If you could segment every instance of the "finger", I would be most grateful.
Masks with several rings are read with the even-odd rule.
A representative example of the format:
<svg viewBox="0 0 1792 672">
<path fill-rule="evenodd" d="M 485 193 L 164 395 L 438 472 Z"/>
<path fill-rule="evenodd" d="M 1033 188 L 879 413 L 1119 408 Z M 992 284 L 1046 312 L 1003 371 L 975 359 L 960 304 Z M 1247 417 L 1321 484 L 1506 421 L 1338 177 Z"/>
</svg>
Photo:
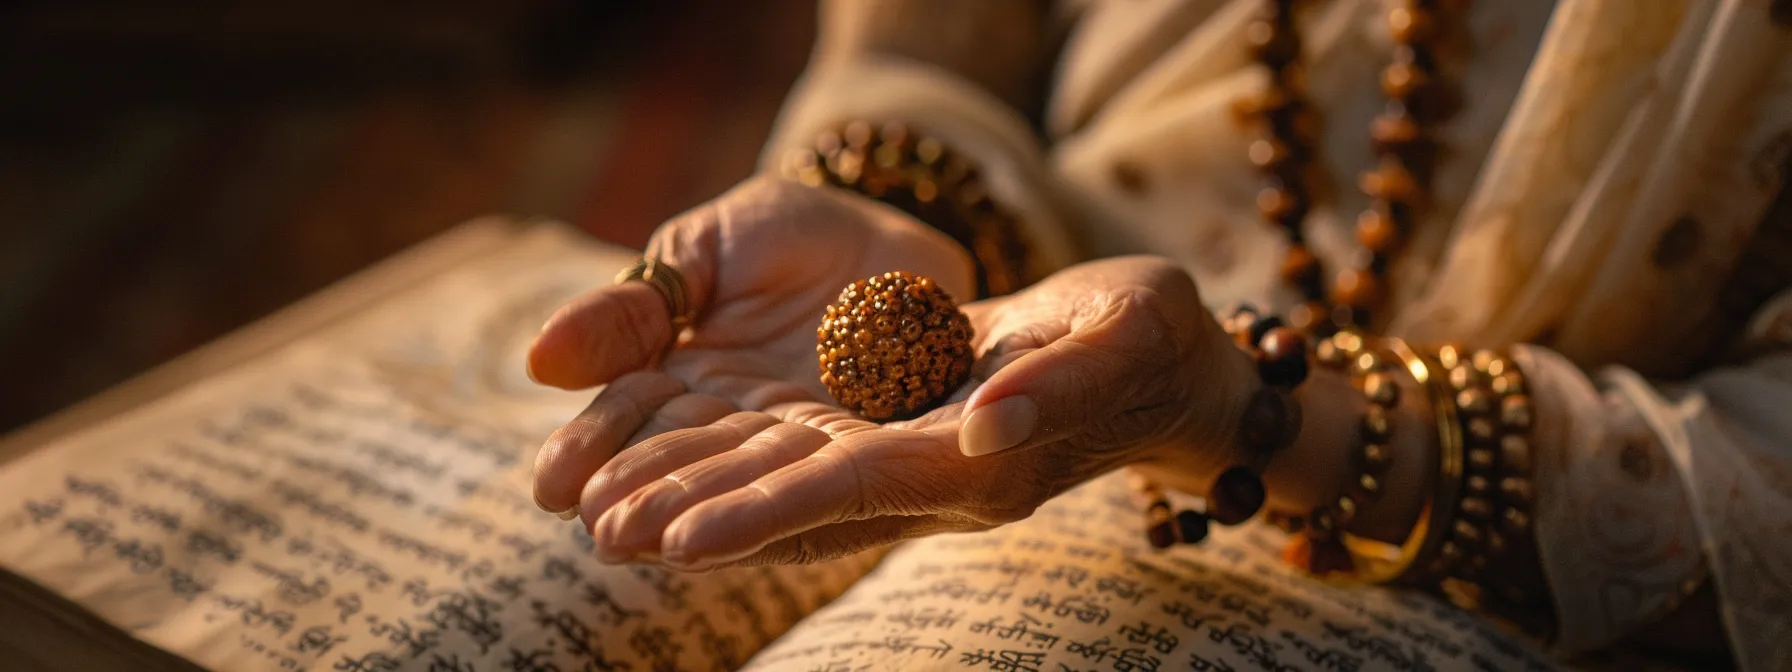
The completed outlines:
<svg viewBox="0 0 1792 672">
<path fill-rule="evenodd" d="M 674 431 L 649 440 L 623 451 L 594 471 L 584 483 L 577 504 L 580 516 L 588 528 L 600 520 L 606 511 L 634 491 L 684 466 L 734 448 L 753 435 L 777 423 L 776 419 L 763 413 L 739 412 L 725 417 L 707 426 Z"/>
<path fill-rule="evenodd" d="M 634 433 L 664 404 L 685 391 L 684 385 L 672 377 L 656 372 L 638 372 L 620 378 L 603 389 L 586 409 L 550 436 L 537 456 L 535 464 L 534 496 L 538 506 L 550 512 L 561 513 L 574 508 L 578 503 L 579 493 L 593 473 L 621 448 L 625 439 Z"/>
<path fill-rule="evenodd" d="M 678 568 L 686 571 L 705 571 L 733 566 L 811 564 L 837 559 L 867 550 L 911 539 L 943 533 L 971 531 L 987 527 L 940 515 L 918 516 L 884 516 L 865 520 L 831 524 L 772 542 L 757 552 L 735 561 L 721 564 L 705 564 Z"/>
<path fill-rule="evenodd" d="M 1161 310 L 1143 298 L 1123 294 L 1113 298 L 1066 335 L 1017 357 L 994 372 L 969 398 L 959 446 L 966 455 L 975 456 L 1063 440 L 1125 412 L 1149 385 L 1162 385 L 1165 372 L 1173 371 L 1179 355 L 1172 327 L 1156 313 Z"/>
<path fill-rule="evenodd" d="M 638 430 L 624 443 L 624 448 L 631 447 L 653 437 L 676 430 L 705 426 L 740 410 L 732 404 L 715 396 L 704 394 L 685 394 L 672 399 L 663 406 Z"/>
<path fill-rule="evenodd" d="M 666 299 L 655 287 L 645 282 L 627 282 L 586 293 L 557 310 L 544 325 L 526 357 L 529 376 L 538 383 L 568 389 L 581 389 L 609 382 L 622 374 L 650 366 L 679 336 L 672 329 L 672 317 Z M 660 227 L 650 242 L 646 254 L 676 268 L 684 279 L 691 310 L 699 314 L 708 307 L 716 274 L 718 218 L 713 207 L 705 207 L 677 218 Z"/>
<path fill-rule="evenodd" d="M 692 506 L 668 525 L 661 542 L 664 561 L 670 565 L 692 565 L 702 562 L 727 562 L 746 557 L 775 541 L 828 524 L 888 515 L 928 515 L 952 509 L 968 501 L 984 479 L 971 472 L 953 473 L 967 461 L 955 450 L 952 438 L 907 431 L 862 432 L 842 439 L 747 486 Z"/>
<path fill-rule="evenodd" d="M 665 298 L 650 285 L 640 282 L 628 282 L 591 291 L 564 305 L 551 316 L 534 342 L 527 356 L 527 370 L 531 379 L 541 384 L 566 389 L 582 389 L 606 383 L 627 372 L 648 368 L 672 341 L 671 316 Z"/>
<path fill-rule="evenodd" d="M 635 490 L 607 510 L 593 527 L 592 533 L 602 556 L 606 558 L 632 558 L 643 553 L 658 553 L 663 530 L 676 516 L 700 502 L 746 486 L 761 477 L 815 452 L 831 439 L 819 429 L 783 422 L 761 431 L 734 448 L 680 468 Z"/>
</svg>

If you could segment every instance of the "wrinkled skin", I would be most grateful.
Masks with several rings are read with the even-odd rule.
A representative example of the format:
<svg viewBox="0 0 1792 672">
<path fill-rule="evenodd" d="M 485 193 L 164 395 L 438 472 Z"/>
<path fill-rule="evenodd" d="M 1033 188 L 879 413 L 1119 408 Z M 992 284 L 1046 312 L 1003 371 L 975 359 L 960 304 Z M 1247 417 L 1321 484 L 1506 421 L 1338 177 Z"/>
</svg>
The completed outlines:
<svg viewBox="0 0 1792 672">
<path fill-rule="evenodd" d="M 549 511 L 577 510 L 606 562 L 655 561 L 689 571 L 736 564 L 813 562 L 924 534 L 985 529 L 1024 518 L 1050 497 L 1106 471 L 1129 463 L 1172 483 L 1203 484 L 1238 457 L 1228 443 L 1253 373 L 1250 365 L 1209 317 L 1189 276 L 1164 260 L 1142 257 L 1102 260 L 1067 269 L 1018 294 L 963 305 L 974 325 L 977 362 L 972 380 L 943 406 L 913 420 L 878 426 L 833 405 L 817 381 L 814 341 L 822 309 L 850 282 L 896 268 L 931 276 L 956 297 L 971 296 L 972 264 L 957 244 L 900 213 L 851 194 L 758 178 L 661 227 L 648 249 L 684 272 L 700 315 L 692 330 L 662 358 L 673 337 L 663 299 L 645 282 L 602 288 L 567 304 L 550 319 L 530 356 L 531 374 L 543 383 L 571 389 L 607 385 L 588 408 L 551 437 L 536 460 L 536 501 Z M 1018 394 L 1036 402 L 1038 421 L 1018 447 L 970 458 L 959 449 L 971 413 Z"/>
</svg>

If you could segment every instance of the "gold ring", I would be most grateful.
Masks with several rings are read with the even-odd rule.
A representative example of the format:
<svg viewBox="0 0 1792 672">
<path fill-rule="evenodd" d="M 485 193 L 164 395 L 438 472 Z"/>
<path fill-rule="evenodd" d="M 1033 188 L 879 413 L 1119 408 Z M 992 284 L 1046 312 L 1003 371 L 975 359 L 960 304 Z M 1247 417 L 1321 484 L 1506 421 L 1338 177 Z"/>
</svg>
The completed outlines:
<svg viewBox="0 0 1792 672">
<path fill-rule="evenodd" d="M 641 281 L 655 288 L 665 301 L 669 310 L 674 343 L 677 338 L 693 321 L 693 312 L 686 283 L 681 273 L 672 266 L 650 257 L 643 257 L 622 271 L 615 278 L 616 285 L 632 281 Z"/>
</svg>

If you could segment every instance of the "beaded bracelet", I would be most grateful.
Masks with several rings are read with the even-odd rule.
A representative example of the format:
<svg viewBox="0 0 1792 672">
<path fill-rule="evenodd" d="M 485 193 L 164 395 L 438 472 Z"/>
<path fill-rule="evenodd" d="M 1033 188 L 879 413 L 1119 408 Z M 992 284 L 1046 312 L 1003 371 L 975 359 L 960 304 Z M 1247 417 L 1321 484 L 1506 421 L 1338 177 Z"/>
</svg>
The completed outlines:
<svg viewBox="0 0 1792 672">
<path fill-rule="evenodd" d="M 1284 550 L 1284 560 L 1315 575 L 1324 576 L 1355 573 L 1357 565 L 1346 542 L 1344 530 L 1362 507 L 1380 495 L 1383 478 L 1392 464 L 1393 453 L 1389 444 L 1393 436 L 1392 416 L 1400 401 L 1400 391 L 1393 367 L 1357 332 L 1346 330 L 1320 341 L 1315 348 L 1315 358 L 1321 366 L 1350 373 L 1354 384 L 1369 402 L 1359 423 L 1353 446 L 1352 462 L 1358 471 L 1353 476 L 1353 485 L 1332 502 L 1315 508 L 1303 516 L 1277 516 L 1275 522 L 1286 531 L 1294 535 Z"/>
<path fill-rule="evenodd" d="M 1017 220 L 991 200 L 988 188 L 975 166 L 936 139 L 917 134 L 901 122 L 876 126 L 866 121 L 853 121 L 837 129 L 826 130 L 817 137 L 813 148 L 791 150 L 780 169 L 783 176 L 814 187 L 829 186 L 850 190 L 896 208 L 953 238 L 970 252 L 976 266 L 979 297 L 1006 295 L 1029 284 L 1029 250 Z"/>
<path fill-rule="evenodd" d="M 1512 360 L 1497 351 L 1480 350 L 1466 356 L 1455 346 L 1438 348 L 1435 360 L 1446 370 L 1467 448 L 1458 519 L 1449 538 L 1427 569 L 1445 596 L 1462 608 L 1492 611 L 1537 634 L 1547 629 L 1553 608 L 1530 530 L 1536 494 L 1531 480 L 1534 459 L 1529 434 L 1535 417 L 1523 375 Z"/>
<path fill-rule="evenodd" d="M 1146 482 L 1134 486 L 1146 500 L 1146 537 L 1153 547 L 1164 548 L 1178 543 L 1198 543 L 1206 538 L 1211 523 L 1233 526 L 1245 523 L 1261 511 L 1268 497 L 1260 476 L 1274 453 L 1293 444 L 1301 427 L 1301 409 L 1290 392 L 1305 380 L 1309 372 L 1307 340 L 1301 332 L 1285 326 L 1279 318 L 1261 316 L 1253 307 L 1239 306 L 1222 323 L 1223 328 L 1257 361 L 1258 374 L 1263 384 L 1248 400 L 1237 437 L 1248 456 L 1245 464 L 1235 465 L 1222 472 L 1208 492 L 1205 512 L 1186 510 L 1172 514 L 1168 501 L 1154 484 Z"/>
</svg>

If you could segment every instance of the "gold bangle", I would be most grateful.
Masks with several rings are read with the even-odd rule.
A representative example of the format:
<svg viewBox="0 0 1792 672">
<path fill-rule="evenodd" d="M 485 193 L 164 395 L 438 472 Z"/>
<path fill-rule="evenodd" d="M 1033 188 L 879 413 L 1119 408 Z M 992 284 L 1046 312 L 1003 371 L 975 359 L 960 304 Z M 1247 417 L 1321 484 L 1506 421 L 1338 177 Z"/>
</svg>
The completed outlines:
<svg viewBox="0 0 1792 672">
<path fill-rule="evenodd" d="M 1425 390 L 1436 421 L 1439 465 L 1437 480 L 1413 530 L 1390 559 L 1386 553 L 1378 553 L 1383 561 L 1376 571 L 1362 577 L 1367 583 L 1423 584 L 1428 577 L 1427 560 L 1435 556 L 1446 539 L 1456 513 L 1454 505 L 1461 487 L 1464 470 L 1463 442 L 1454 407 L 1449 401 L 1447 383 L 1436 372 L 1443 369 L 1415 351 L 1404 340 L 1388 338 L 1387 346 L 1405 365 L 1408 371 Z M 1369 544 L 1389 545 L 1354 538 L 1366 557 L 1377 549 Z M 1353 545 L 1353 554 L 1360 550 Z M 1367 566 L 1376 567 L 1371 560 Z"/>
</svg>

